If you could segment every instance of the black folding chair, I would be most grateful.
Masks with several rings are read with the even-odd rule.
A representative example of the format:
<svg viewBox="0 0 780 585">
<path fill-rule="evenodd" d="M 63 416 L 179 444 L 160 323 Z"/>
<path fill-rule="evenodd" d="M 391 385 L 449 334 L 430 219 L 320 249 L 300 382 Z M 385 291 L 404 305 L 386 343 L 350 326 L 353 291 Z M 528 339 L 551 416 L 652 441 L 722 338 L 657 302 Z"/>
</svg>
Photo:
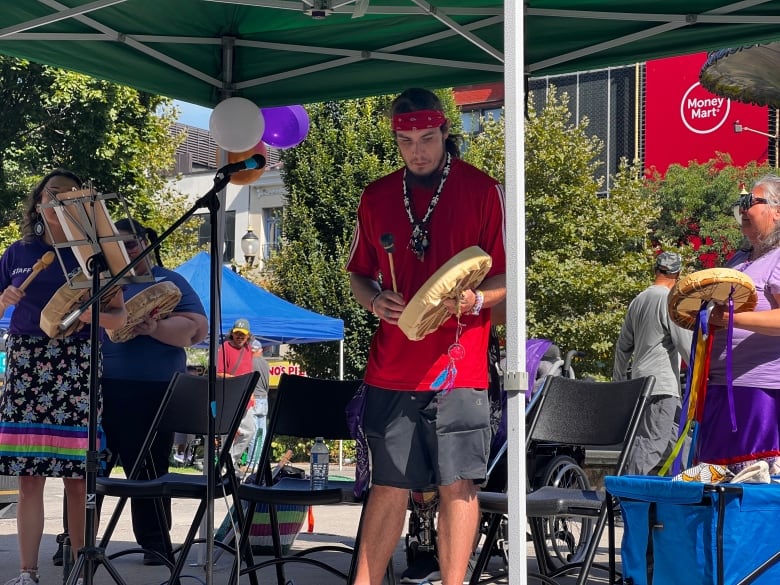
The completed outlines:
<svg viewBox="0 0 780 585">
<path fill-rule="evenodd" d="M 271 405 L 267 434 L 260 457 L 257 482 L 241 484 L 238 497 L 248 503 L 240 538 L 240 549 L 246 565 L 240 575 L 249 574 L 254 585 L 257 571 L 273 565 L 276 569 L 278 585 L 286 585 L 284 566 L 290 563 L 303 563 L 319 567 L 351 583 L 355 572 L 363 514 L 357 528 L 354 548 L 344 545 L 328 545 L 313 547 L 294 553 L 284 554 L 280 537 L 279 520 L 276 506 L 283 505 L 313 506 L 358 503 L 366 499 L 362 494 L 355 496 L 354 481 L 329 480 L 327 490 L 311 490 L 310 479 L 284 478 L 273 484 L 272 477 L 271 446 L 275 436 L 283 435 L 312 440 L 320 435 L 327 441 L 346 440 L 351 439 L 345 412 L 347 405 L 361 385 L 361 381 L 328 380 L 282 374 L 275 399 Z M 268 505 L 274 554 L 272 558 L 255 563 L 250 544 L 250 526 L 258 504 Z M 319 558 L 313 558 L 312 554 L 333 551 L 351 554 L 349 569 L 347 573 Z M 388 568 L 388 580 L 391 585 L 395 582 L 391 564 Z"/>
<path fill-rule="evenodd" d="M 632 446 L 640 418 L 655 381 L 653 376 L 620 382 L 597 382 L 559 377 L 547 377 L 527 427 L 526 451 L 536 442 L 601 447 L 621 445 L 614 475 L 621 475 Z M 547 584 L 555 584 L 555 577 L 579 570 L 577 585 L 583 585 L 587 581 L 604 527 L 609 522 L 609 541 L 614 544 L 614 502 L 606 499 L 602 491 L 550 486 L 545 486 L 526 494 L 526 514 L 529 520 L 535 555 L 541 574 L 532 576 Z M 546 519 L 563 517 L 595 517 L 595 526 L 582 559 L 556 567 L 551 564 L 545 539 L 552 531 L 544 525 Z M 483 576 L 502 523 L 508 513 L 508 498 L 505 491 L 495 492 L 481 491 L 478 495 L 481 511 L 489 516 L 487 531 L 470 584 L 493 582 L 499 577 Z M 608 567 L 610 583 L 614 583 L 616 578 L 614 558 L 610 558 Z"/>
<path fill-rule="evenodd" d="M 197 535 L 208 505 L 207 497 L 208 479 L 207 474 L 166 473 L 155 478 L 149 449 L 158 433 L 170 433 L 177 432 L 208 436 L 210 414 L 214 412 L 216 440 L 220 440 L 213 493 L 215 498 L 232 495 L 235 505 L 238 485 L 230 448 L 259 376 L 258 372 L 240 376 L 217 379 L 214 407 L 209 404 L 208 377 L 178 373 L 174 375 L 141 449 L 138 459 L 132 463 L 127 479 L 115 477 L 97 479 L 96 493 L 100 496 L 113 496 L 119 499 L 105 530 L 99 546 L 105 550 L 109 543 L 128 498 L 155 499 L 158 520 L 165 539 L 167 558 L 154 551 L 138 548 L 126 549 L 110 555 L 109 560 L 132 553 L 153 552 L 171 569 L 170 583 L 177 583 Z M 174 551 L 170 538 L 166 513 L 163 504 L 163 498 L 178 498 L 201 500 L 183 544 Z"/>
</svg>

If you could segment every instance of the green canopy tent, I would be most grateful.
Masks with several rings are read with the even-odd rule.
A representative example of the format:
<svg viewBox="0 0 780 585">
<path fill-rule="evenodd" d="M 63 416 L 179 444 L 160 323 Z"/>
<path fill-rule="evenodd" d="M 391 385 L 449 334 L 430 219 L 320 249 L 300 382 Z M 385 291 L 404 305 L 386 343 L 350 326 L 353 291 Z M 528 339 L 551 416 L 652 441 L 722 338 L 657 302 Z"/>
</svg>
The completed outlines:
<svg viewBox="0 0 780 585">
<path fill-rule="evenodd" d="M 524 0 L 207 0 L 2 0 L 0 14 L 0 52 L 74 70 L 205 106 L 212 106 L 228 96 L 244 96 L 262 107 L 391 93 L 413 85 L 440 87 L 504 80 L 506 91 L 506 172 L 507 202 L 508 304 L 506 385 L 509 390 L 510 522 L 520 536 L 524 525 L 524 425 L 519 391 L 524 385 L 525 340 L 523 165 L 523 77 L 590 69 L 718 48 L 780 40 L 780 0 Z M 510 583 L 526 582 L 524 547 L 512 547 Z"/>
<path fill-rule="evenodd" d="M 530 0 L 506 3 L 501 0 L 61 0 L 31 0 L 23 2 L 3 0 L 0 15 L 0 52 L 63 67 L 204 106 L 213 106 L 227 95 L 241 95 L 264 107 L 390 93 L 412 85 L 440 87 L 502 80 L 505 62 L 518 55 L 504 55 L 505 11 L 525 8 L 525 73 L 536 75 L 588 69 L 780 38 L 780 1 L 666 0 Z"/>
</svg>

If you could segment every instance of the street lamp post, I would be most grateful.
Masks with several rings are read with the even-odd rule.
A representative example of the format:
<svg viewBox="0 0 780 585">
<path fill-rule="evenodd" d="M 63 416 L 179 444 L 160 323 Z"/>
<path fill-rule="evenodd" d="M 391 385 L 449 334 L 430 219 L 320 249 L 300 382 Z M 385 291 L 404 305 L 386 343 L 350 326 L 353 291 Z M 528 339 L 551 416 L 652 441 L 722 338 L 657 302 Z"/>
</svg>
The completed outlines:
<svg viewBox="0 0 780 585">
<path fill-rule="evenodd" d="M 779 156 L 778 149 L 780 138 L 777 134 L 772 134 L 751 128 L 740 123 L 737 119 L 733 124 L 734 133 L 748 132 L 764 136 L 774 141 L 774 167 L 778 168 L 779 164 L 778 163 Z"/>
<path fill-rule="evenodd" d="M 250 268 L 252 267 L 255 259 L 260 249 L 260 241 L 257 235 L 253 231 L 252 227 L 248 226 L 246 234 L 241 239 L 240 244 L 245 260 Z"/>
</svg>

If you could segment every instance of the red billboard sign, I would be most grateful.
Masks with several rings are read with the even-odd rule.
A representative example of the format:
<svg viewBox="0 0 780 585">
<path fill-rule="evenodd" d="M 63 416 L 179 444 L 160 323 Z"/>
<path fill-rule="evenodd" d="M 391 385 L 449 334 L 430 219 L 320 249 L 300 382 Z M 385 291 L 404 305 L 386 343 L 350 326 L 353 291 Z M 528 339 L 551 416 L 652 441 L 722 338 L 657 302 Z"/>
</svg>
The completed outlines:
<svg viewBox="0 0 780 585">
<path fill-rule="evenodd" d="M 765 162 L 768 156 L 768 137 L 746 131 L 739 133 L 734 132 L 734 123 L 738 121 L 744 127 L 766 133 L 768 129 L 767 108 L 737 102 L 712 94 L 699 84 L 699 73 L 706 59 L 706 52 L 693 55 L 650 61 L 646 63 L 645 134 L 645 164 L 648 169 L 654 168 L 663 174 L 672 163 L 686 165 L 691 161 L 702 163 L 715 157 L 717 152 L 729 153 L 735 165 L 744 165 L 753 160 Z"/>
</svg>

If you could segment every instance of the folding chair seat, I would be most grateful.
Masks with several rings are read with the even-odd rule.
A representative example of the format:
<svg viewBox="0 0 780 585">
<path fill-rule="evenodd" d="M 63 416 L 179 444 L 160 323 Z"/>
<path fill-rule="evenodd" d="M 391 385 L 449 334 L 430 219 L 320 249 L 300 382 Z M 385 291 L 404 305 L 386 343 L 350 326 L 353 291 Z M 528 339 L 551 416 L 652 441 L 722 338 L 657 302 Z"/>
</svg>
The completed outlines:
<svg viewBox="0 0 780 585">
<path fill-rule="evenodd" d="M 642 412 L 655 381 L 653 376 L 618 382 L 596 382 L 558 377 L 547 378 L 527 426 L 526 451 L 535 442 L 553 443 L 594 447 L 621 446 L 614 475 L 621 475 L 631 449 Z M 540 574 L 532 576 L 545 583 L 556 584 L 554 578 L 579 570 L 577 585 L 583 585 L 587 581 L 605 525 L 609 524 L 609 541 L 614 544 L 614 501 L 605 499 L 604 491 L 550 486 L 545 486 L 526 494 L 526 511 Z M 555 567 L 551 561 L 545 540 L 556 528 L 544 522 L 552 518 L 592 517 L 596 523 L 581 559 Z M 471 585 L 495 581 L 493 577 L 484 578 L 483 574 L 499 532 L 500 525 L 508 513 L 508 495 L 504 492 L 483 492 L 478 493 L 480 509 L 489 518 L 487 532 L 471 580 Z M 610 556 L 608 567 L 598 567 L 608 570 L 610 582 L 615 582 L 616 574 L 614 557 Z"/>
<path fill-rule="evenodd" d="M 104 549 L 108 546 L 128 498 L 155 499 L 157 515 L 166 542 L 167 558 L 162 558 L 171 570 L 170 583 L 177 583 L 208 508 L 208 478 L 206 474 L 166 473 L 154 479 L 149 479 L 153 463 L 149 451 L 151 445 L 158 434 L 177 432 L 209 436 L 209 413 L 214 413 L 215 440 L 221 441 L 211 494 L 215 498 L 230 495 L 235 499 L 238 485 L 230 449 L 242 417 L 259 377 L 259 372 L 216 380 L 214 409 L 210 408 L 208 378 L 177 372 L 172 379 L 145 439 L 138 458 L 130 467 L 126 467 L 127 478 L 97 477 L 96 493 L 101 497 L 110 496 L 120 498 L 103 533 L 99 546 Z M 183 544 L 174 551 L 170 537 L 162 498 L 176 498 L 201 500 Z M 107 558 L 112 559 L 132 553 L 149 552 L 141 548 L 132 548 L 113 553 Z"/>
<path fill-rule="evenodd" d="M 312 547 L 296 553 L 283 554 L 277 509 L 279 505 L 319 506 L 358 503 L 365 500 L 365 494 L 355 494 L 355 481 L 329 480 L 327 490 L 311 490 L 309 479 L 285 478 L 273 484 L 271 454 L 274 437 L 281 435 L 310 440 L 322 436 L 326 441 L 351 440 L 347 422 L 346 407 L 361 385 L 361 381 L 328 380 L 282 374 L 276 396 L 271 405 L 267 428 L 268 437 L 263 445 L 255 483 L 244 483 L 239 488 L 239 496 L 247 505 L 240 537 L 240 548 L 246 566 L 241 570 L 241 575 L 249 574 L 252 584 L 256 583 L 256 572 L 263 568 L 275 566 L 279 585 L 286 585 L 284 566 L 291 563 L 303 563 L 315 566 L 343 578 L 350 584 L 355 571 L 363 514 L 356 530 L 355 546 L 331 545 Z M 250 527 L 256 509 L 259 504 L 268 505 L 274 554 L 270 559 L 255 563 L 249 540 Z M 347 552 L 350 556 L 349 570 L 345 572 L 322 559 L 322 554 L 315 558 L 311 554 L 326 552 Z M 390 566 L 388 573 L 390 584 L 395 583 Z"/>
</svg>

